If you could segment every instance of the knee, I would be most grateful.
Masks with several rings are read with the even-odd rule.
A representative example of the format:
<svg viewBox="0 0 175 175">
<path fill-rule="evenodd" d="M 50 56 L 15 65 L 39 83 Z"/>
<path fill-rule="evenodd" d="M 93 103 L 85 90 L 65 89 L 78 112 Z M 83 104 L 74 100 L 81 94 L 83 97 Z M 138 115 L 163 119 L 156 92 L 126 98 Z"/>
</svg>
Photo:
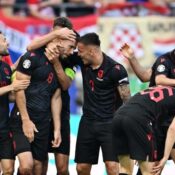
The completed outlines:
<svg viewBox="0 0 175 175">
<path fill-rule="evenodd" d="M 32 173 L 32 169 L 28 168 L 21 168 L 20 170 L 20 174 L 23 175 L 31 175 Z"/>
<path fill-rule="evenodd" d="M 105 164 L 107 172 L 109 173 L 107 174 L 118 174 L 119 170 L 119 166 L 117 162 L 106 162 Z"/>
<path fill-rule="evenodd" d="M 82 174 L 84 171 L 84 166 L 77 164 L 76 169 L 78 174 Z"/>
<path fill-rule="evenodd" d="M 4 175 L 13 175 L 14 169 L 14 164 L 13 164 L 9 163 L 11 164 L 5 164 L 7 165 L 3 167 L 2 170 L 3 170 L 2 173 Z"/>
<path fill-rule="evenodd" d="M 68 175 L 68 169 L 67 165 L 60 165 L 58 166 L 57 167 L 57 174 L 60 175 Z"/>
<path fill-rule="evenodd" d="M 14 168 L 13 167 L 9 167 L 5 169 L 4 168 L 3 175 L 13 175 L 14 172 Z"/>
<path fill-rule="evenodd" d="M 77 164 L 76 168 L 78 175 L 83 175 L 90 174 L 90 166 L 82 164 Z"/>
<path fill-rule="evenodd" d="M 29 167 L 20 167 L 19 170 L 19 175 L 31 175 L 32 173 L 32 166 L 27 166 Z"/>
</svg>

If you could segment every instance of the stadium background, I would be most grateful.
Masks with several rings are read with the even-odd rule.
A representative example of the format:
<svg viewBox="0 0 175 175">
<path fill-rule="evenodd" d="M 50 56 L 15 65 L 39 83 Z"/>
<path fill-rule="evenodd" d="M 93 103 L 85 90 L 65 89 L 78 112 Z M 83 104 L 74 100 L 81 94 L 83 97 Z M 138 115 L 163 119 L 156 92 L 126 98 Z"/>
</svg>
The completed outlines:
<svg viewBox="0 0 175 175">
<path fill-rule="evenodd" d="M 74 27 L 81 35 L 90 32 L 97 32 L 100 36 L 102 43 L 102 50 L 104 51 L 117 61 L 123 64 L 129 73 L 131 92 L 133 94 L 147 87 L 147 84 L 140 82 L 133 73 L 128 64 L 127 60 L 120 55 L 119 49 L 124 42 L 128 43 L 132 46 L 139 61 L 146 67 L 150 67 L 157 57 L 162 54 L 175 48 L 175 17 L 164 14 L 163 15 L 157 14 L 142 16 L 119 15 L 116 17 L 115 13 L 123 12 L 123 7 L 114 6 L 110 11 L 106 10 L 104 15 L 100 15 L 95 13 L 85 16 L 71 17 Z M 13 62 L 23 53 L 26 51 L 26 46 L 33 38 L 49 32 L 52 25 L 52 20 L 43 20 L 30 17 L 25 17 L 24 19 L 12 18 L 5 15 L 0 10 L 0 29 L 6 36 L 10 44 L 10 55 Z M 70 171 L 70 175 L 75 175 L 76 171 L 74 161 L 74 157 L 76 138 L 79 121 L 81 114 L 81 102 L 77 104 L 77 101 L 81 101 L 82 96 L 81 79 L 80 73 L 78 70 L 76 78 L 69 91 L 71 98 L 71 138 Z M 97 171 L 99 175 L 105 174 L 104 166 L 100 155 L 99 165 L 93 167 L 92 174 L 96 174 Z M 174 175 L 175 169 L 172 162 L 168 161 L 162 175 Z M 50 155 L 49 168 L 48 175 L 55 174 L 54 160 L 53 155 Z M 129 10 L 131 9 L 126 4 L 125 6 Z"/>
</svg>

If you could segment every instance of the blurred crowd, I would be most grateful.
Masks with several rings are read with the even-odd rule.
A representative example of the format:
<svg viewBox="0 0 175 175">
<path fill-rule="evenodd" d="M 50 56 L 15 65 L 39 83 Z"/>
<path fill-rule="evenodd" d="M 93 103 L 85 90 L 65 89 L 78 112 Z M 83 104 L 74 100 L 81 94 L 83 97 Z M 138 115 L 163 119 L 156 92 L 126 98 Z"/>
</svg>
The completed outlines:
<svg viewBox="0 0 175 175">
<path fill-rule="evenodd" d="M 30 16 L 41 19 L 52 19 L 58 16 L 82 16 L 96 13 L 100 15 L 111 16 L 133 16 L 156 15 L 158 14 L 163 15 L 170 15 L 174 16 L 175 12 L 175 0 L 0 0 L 0 9 L 5 15 L 13 17 L 16 16 L 23 17 Z"/>
</svg>

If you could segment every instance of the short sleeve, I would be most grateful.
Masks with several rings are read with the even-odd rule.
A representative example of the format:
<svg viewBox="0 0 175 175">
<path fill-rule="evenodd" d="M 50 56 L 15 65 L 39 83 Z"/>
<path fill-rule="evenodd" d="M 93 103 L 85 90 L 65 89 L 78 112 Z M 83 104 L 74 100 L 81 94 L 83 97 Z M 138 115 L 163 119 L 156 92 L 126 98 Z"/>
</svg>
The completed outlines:
<svg viewBox="0 0 175 175">
<path fill-rule="evenodd" d="M 33 71 L 37 66 L 38 59 L 36 57 L 34 53 L 32 53 L 28 52 L 24 54 L 21 58 L 18 65 L 17 70 L 18 71 L 25 74 L 30 75 L 31 75 Z"/>
<path fill-rule="evenodd" d="M 155 76 L 158 75 L 162 75 L 162 74 L 166 76 L 168 76 L 169 72 L 171 69 L 171 65 L 169 64 L 169 60 L 165 58 L 158 58 L 158 60 L 157 60 L 154 68 L 155 72 Z"/>
<path fill-rule="evenodd" d="M 112 81 L 113 79 L 114 84 L 118 86 L 121 85 L 125 84 L 129 84 L 129 81 L 127 72 L 125 68 L 120 64 L 116 64 L 111 70 L 111 75 L 110 73 L 111 77 Z"/>
</svg>

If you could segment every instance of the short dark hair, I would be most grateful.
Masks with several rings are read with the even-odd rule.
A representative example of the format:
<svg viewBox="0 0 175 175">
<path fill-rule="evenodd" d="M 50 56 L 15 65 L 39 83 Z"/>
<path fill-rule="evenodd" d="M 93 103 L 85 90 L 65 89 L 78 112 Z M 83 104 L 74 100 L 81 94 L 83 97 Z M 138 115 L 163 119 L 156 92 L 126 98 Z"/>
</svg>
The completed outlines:
<svg viewBox="0 0 175 175">
<path fill-rule="evenodd" d="M 79 33 L 75 30 L 72 31 L 75 33 L 76 39 L 75 39 L 77 43 L 79 41 L 80 37 Z"/>
<path fill-rule="evenodd" d="M 55 19 L 53 23 L 53 28 L 58 26 L 59 27 L 66 27 L 70 29 L 73 29 L 73 26 L 71 22 L 68 18 L 64 17 L 59 17 L 55 18 Z"/>
<path fill-rule="evenodd" d="M 91 45 L 100 46 L 100 42 L 101 44 L 99 37 L 96 33 L 88 33 L 84 35 L 79 38 L 78 42 L 83 43 L 85 45 Z"/>
</svg>

